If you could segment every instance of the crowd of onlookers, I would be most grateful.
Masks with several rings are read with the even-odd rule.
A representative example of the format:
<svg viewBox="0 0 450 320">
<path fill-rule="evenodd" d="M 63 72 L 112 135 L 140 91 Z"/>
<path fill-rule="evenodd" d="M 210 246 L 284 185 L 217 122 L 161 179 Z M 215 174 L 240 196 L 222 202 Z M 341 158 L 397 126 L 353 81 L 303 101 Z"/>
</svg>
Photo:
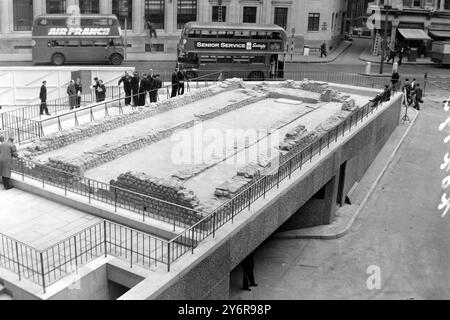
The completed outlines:
<svg viewBox="0 0 450 320">
<path fill-rule="evenodd" d="M 149 73 L 145 73 L 139 74 L 138 72 L 134 72 L 131 76 L 128 72 L 125 72 L 125 76 L 121 77 L 118 83 L 119 86 L 123 85 L 123 88 L 125 92 L 125 106 L 144 106 L 147 101 L 147 95 L 148 93 L 150 103 L 157 102 L 158 98 L 158 89 L 162 87 L 162 81 L 160 78 L 159 74 L 155 74 L 151 69 Z"/>
</svg>

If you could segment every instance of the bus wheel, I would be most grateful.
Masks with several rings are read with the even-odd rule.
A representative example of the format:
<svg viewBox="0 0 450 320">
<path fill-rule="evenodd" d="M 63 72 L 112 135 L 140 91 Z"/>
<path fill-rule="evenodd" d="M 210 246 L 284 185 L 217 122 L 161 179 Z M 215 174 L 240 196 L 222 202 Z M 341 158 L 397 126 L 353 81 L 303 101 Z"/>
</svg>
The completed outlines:
<svg viewBox="0 0 450 320">
<path fill-rule="evenodd" d="M 57 53 L 53 55 L 51 61 L 53 65 L 60 65 L 64 64 L 65 60 L 65 59 L 64 55 L 60 53 Z"/>
<path fill-rule="evenodd" d="M 115 53 L 117 54 L 113 54 L 110 58 L 110 61 L 112 65 L 121 65 L 123 61 L 123 57 L 119 54 Z"/>
<path fill-rule="evenodd" d="M 264 80 L 264 76 L 263 72 L 259 71 L 254 71 L 250 73 L 249 78 L 249 79 L 258 81 L 262 81 Z"/>
</svg>

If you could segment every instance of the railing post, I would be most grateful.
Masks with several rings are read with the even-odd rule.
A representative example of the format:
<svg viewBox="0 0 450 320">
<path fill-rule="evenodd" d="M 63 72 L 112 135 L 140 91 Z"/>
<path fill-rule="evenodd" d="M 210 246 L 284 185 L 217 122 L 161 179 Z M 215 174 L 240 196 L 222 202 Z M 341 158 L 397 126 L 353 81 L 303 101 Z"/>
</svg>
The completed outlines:
<svg viewBox="0 0 450 320">
<path fill-rule="evenodd" d="M 90 181 L 92 180 L 88 179 L 88 193 L 89 205 L 91 202 L 91 189 L 90 185 L 91 185 Z"/>
<path fill-rule="evenodd" d="M 115 212 L 117 212 L 117 189 L 116 187 L 112 187 L 114 188 L 114 202 Z"/>
<path fill-rule="evenodd" d="M 145 222 L 145 203 L 144 196 L 140 197 L 142 198 L 142 210 L 143 218 L 143 222 Z"/>
<path fill-rule="evenodd" d="M 104 245 L 105 255 L 105 259 L 107 256 L 107 244 L 106 229 L 106 221 L 105 219 L 103 224 L 104 228 Z"/>
<path fill-rule="evenodd" d="M 215 227 L 216 213 L 218 211 L 214 211 L 213 214 L 213 239 L 215 236 L 215 232 L 216 228 Z"/>
<path fill-rule="evenodd" d="M 290 158 L 289 163 L 289 179 L 291 179 L 291 175 L 292 169 L 291 171 L 292 167 L 292 158 Z"/>
<path fill-rule="evenodd" d="M 78 266 L 77 255 L 77 251 L 76 236 L 73 237 L 74 243 L 74 250 L 75 260 L 76 272 L 78 275 Z"/>
<path fill-rule="evenodd" d="M 192 255 L 194 252 L 194 241 L 195 243 L 194 238 L 194 227 L 191 228 L 192 232 L 191 236 L 192 242 L 191 240 L 191 245 Z"/>
<path fill-rule="evenodd" d="M 279 188 L 280 176 L 280 167 L 278 167 L 277 176 L 277 188 Z"/>
<path fill-rule="evenodd" d="M 17 259 L 17 264 L 19 279 L 20 282 L 21 280 L 20 265 L 19 261 L 19 257 L 18 244 L 16 240 L 15 242 L 16 255 Z"/>
<path fill-rule="evenodd" d="M 168 269 L 167 271 L 170 272 L 170 268 L 171 258 L 170 256 L 171 252 L 170 253 L 171 249 L 170 251 L 171 247 L 170 249 L 171 245 L 170 247 L 171 242 L 169 240 L 168 245 L 168 256 L 167 260 L 168 259 L 167 263 Z"/>
<path fill-rule="evenodd" d="M 249 190 L 248 194 L 249 192 L 248 199 L 248 210 L 250 210 L 251 202 L 251 185 L 248 190 Z"/>
<path fill-rule="evenodd" d="M 132 258 L 133 250 L 133 230 L 130 230 L 131 234 L 130 241 L 130 268 L 132 268 L 133 264 L 133 259 L 132 261 L 133 257 Z"/>
<path fill-rule="evenodd" d="M 266 193 L 267 178 L 267 176 L 264 176 L 264 182 L 263 195 L 263 199 L 265 199 Z"/>
<path fill-rule="evenodd" d="M 41 274 L 42 280 L 43 292 L 46 293 L 45 279 L 44 268 L 43 258 L 43 254 L 44 253 L 40 252 L 40 258 Z"/>
</svg>

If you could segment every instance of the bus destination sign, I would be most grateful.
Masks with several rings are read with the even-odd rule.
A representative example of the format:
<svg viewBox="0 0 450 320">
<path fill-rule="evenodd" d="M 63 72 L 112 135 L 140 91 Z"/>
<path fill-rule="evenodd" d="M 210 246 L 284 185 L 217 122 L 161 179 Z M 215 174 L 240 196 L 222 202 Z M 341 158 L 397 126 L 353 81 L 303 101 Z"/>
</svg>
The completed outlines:
<svg viewBox="0 0 450 320">
<path fill-rule="evenodd" d="M 91 28 L 88 27 L 84 28 L 50 28 L 48 34 L 48 36 L 106 36 L 110 35 L 110 28 Z"/>
<path fill-rule="evenodd" d="M 198 49 L 226 49 L 233 50 L 262 51 L 267 50 L 268 46 L 267 43 L 245 42 L 238 42 L 230 43 L 226 42 L 208 41 L 196 41 L 194 46 Z"/>
</svg>

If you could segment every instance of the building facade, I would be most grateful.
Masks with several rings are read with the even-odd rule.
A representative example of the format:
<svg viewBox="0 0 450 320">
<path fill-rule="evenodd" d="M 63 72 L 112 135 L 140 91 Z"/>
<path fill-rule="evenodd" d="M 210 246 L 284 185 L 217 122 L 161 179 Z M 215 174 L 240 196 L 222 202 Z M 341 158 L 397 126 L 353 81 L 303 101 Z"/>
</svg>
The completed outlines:
<svg viewBox="0 0 450 320">
<path fill-rule="evenodd" d="M 419 55 L 429 55 L 432 40 L 450 40 L 450 0 L 376 0 L 368 4 L 369 10 L 372 14 L 374 47 L 378 33 L 383 39 L 387 13 L 387 37 L 390 41 L 389 44 L 392 49 L 396 43 L 401 42 L 419 49 Z M 366 21 L 370 18 L 370 14 L 366 14 Z"/>
<path fill-rule="evenodd" d="M 175 60 L 177 45 L 181 30 L 187 21 L 213 21 L 259 23 L 274 23 L 284 27 L 291 39 L 289 50 L 301 53 L 305 44 L 316 48 L 325 40 L 330 47 L 335 46 L 340 40 L 344 31 L 344 22 L 346 18 L 347 0 L 13 0 L 0 0 L 1 5 L 0 18 L 0 60 L 31 60 L 31 31 L 33 18 L 39 14 L 73 12 L 74 8 L 82 13 L 116 14 L 121 22 L 122 28 L 127 30 L 126 35 L 128 47 L 126 56 L 130 60 Z M 148 19 L 156 30 L 157 38 L 150 39 L 145 23 Z"/>
</svg>

